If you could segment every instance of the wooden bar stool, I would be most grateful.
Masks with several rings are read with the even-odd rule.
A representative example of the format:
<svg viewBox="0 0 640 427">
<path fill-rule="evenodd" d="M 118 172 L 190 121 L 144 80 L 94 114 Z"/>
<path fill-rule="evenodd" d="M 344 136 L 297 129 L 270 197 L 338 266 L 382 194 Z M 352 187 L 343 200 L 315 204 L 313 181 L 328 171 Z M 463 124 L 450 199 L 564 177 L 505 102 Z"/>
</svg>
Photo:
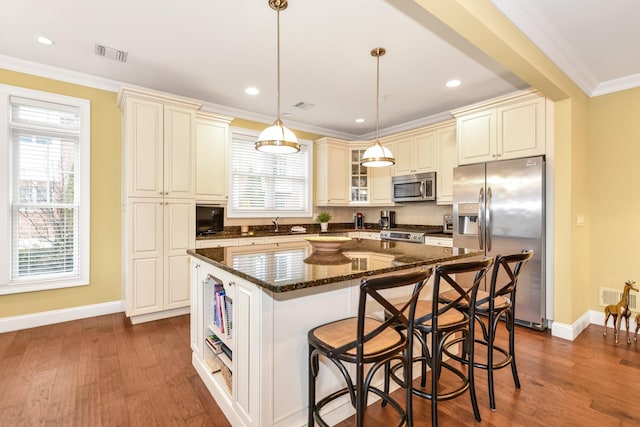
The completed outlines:
<svg viewBox="0 0 640 427">
<path fill-rule="evenodd" d="M 329 426 L 321 417 L 320 412 L 322 408 L 339 397 L 348 394 L 352 404 L 356 411 L 356 426 L 361 427 L 363 423 L 364 412 L 367 406 L 367 397 L 369 392 L 376 394 L 398 412 L 400 418 L 399 425 L 406 425 L 407 417 L 405 410 L 383 390 L 371 384 L 372 378 L 379 368 L 388 366 L 389 361 L 398 360 L 403 367 L 408 364 L 405 353 L 407 337 L 395 327 L 402 324 L 406 330 L 411 320 L 406 314 L 414 312 L 420 292 L 433 272 L 431 268 L 425 271 L 363 280 L 361 284 L 357 317 L 347 318 L 319 326 L 309 331 L 308 335 L 309 353 L 309 382 L 308 425 L 313 426 L 315 422 L 322 426 Z M 345 387 L 332 393 L 316 402 L 316 378 L 319 373 L 319 356 L 324 356 L 337 366 L 345 381 Z M 407 301 L 397 308 L 383 296 L 380 292 L 386 289 L 397 288 L 402 286 L 414 286 Z M 379 304 L 390 315 L 384 320 L 374 319 L 366 316 L 368 303 Z M 356 378 L 354 383 L 345 364 L 354 364 L 356 372 Z M 406 399 L 411 400 L 411 393 L 406 393 Z M 406 385 L 411 382 L 406 380 L 401 382 Z M 369 368 L 365 375 L 365 367 Z"/>
<path fill-rule="evenodd" d="M 523 267 L 533 257 L 533 251 L 526 250 L 521 253 L 503 256 L 496 256 L 492 272 L 489 291 L 478 291 L 475 307 L 475 317 L 482 330 L 482 338 L 476 338 L 474 342 L 487 347 L 487 363 L 474 362 L 473 367 L 487 370 L 488 376 L 488 386 L 491 410 L 495 410 L 494 371 L 511 365 L 512 374 L 516 388 L 520 388 L 520 384 L 517 371 L 515 353 L 515 322 L 516 294 L 518 278 Z M 495 340 L 499 319 L 503 319 L 509 336 L 508 349 L 495 345 Z M 440 301 L 445 302 L 450 301 L 455 295 L 450 291 L 440 295 Z M 467 301 L 460 301 L 460 308 L 470 313 L 469 306 Z M 447 352 L 452 357 L 463 363 L 469 362 Z M 494 352 L 501 353 L 497 362 L 494 357 Z M 482 317 L 487 318 L 487 323 L 483 322 Z M 455 339 L 450 345 L 455 344 Z"/>
<path fill-rule="evenodd" d="M 422 367 L 420 388 L 412 386 L 410 390 L 413 394 L 431 401 L 432 426 L 438 426 L 437 402 L 455 398 L 462 395 L 469 390 L 474 416 L 477 421 L 481 420 L 476 398 L 473 369 L 467 369 L 466 373 L 443 358 L 445 346 L 458 335 L 462 336 L 456 341 L 462 343 L 463 356 L 473 365 L 474 359 L 473 343 L 474 335 L 473 309 L 479 285 L 494 261 L 490 257 L 482 260 L 436 266 L 432 297 L 431 301 L 419 300 L 415 307 L 415 314 L 409 312 L 409 317 L 414 317 L 414 322 L 410 324 L 407 333 L 407 346 L 409 354 L 413 348 L 414 338 L 421 344 L 421 355 L 412 358 L 413 362 L 420 361 Z M 460 381 L 455 386 L 444 391 L 439 391 L 439 383 L 443 370 L 447 370 Z M 472 287 L 464 288 L 456 281 L 455 276 L 462 273 L 475 273 Z M 452 300 L 447 302 L 438 302 L 439 290 L 446 284 L 451 285 Z M 408 426 L 413 426 L 412 412 L 413 408 L 411 399 L 407 399 Z M 397 382 L 402 381 L 396 374 L 402 366 L 397 364 L 391 368 L 390 377 Z M 472 308 L 471 313 L 456 309 L 462 300 L 467 301 Z M 403 378 L 413 378 L 412 363 L 408 363 Z M 425 390 L 427 375 L 427 366 L 431 367 L 431 377 L 430 388 Z"/>
</svg>

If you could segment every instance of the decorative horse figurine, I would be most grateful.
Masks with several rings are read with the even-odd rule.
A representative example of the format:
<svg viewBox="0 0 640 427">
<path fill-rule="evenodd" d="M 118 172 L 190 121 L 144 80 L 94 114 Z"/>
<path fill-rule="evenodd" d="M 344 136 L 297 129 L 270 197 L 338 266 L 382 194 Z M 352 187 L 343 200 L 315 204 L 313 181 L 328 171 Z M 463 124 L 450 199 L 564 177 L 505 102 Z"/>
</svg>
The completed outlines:
<svg viewBox="0 0 640 427">
<path fill-rule="evenodd" d="M 607 327 L 606 327 L 609 317 L 613 317 L 615 343 L 618 344 L 619 333 L 622 319 L 624 317 L 626 321 L 627 337 L 627 343 L 630 344 L 629 329 L 629 318 L 631 313 L 628 307 L 629 303 L 629 296 L 630 290 L 638 291 L 638 288 L 634 287 L 635 281 L 630 280 L 625 282 L 622 298 L 617 304 L 606 306 L 604 310 L 605 314 L 604 329 L 603 335 L 607 336 Z M 637 333 L 638 327 L 636 327 L 636 335 Z M 636 317 L 636 321 L 638 321 L 638 317 Z"/>
</svg>

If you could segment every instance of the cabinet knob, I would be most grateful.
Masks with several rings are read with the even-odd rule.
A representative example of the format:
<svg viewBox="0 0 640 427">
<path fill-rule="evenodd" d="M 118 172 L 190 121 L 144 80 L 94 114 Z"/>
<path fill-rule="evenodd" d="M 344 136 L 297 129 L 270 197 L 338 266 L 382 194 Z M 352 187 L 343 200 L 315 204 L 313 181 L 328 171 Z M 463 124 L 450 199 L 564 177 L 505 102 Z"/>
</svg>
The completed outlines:
<svg viewBox="0 0 640 427">
<path fill-rule="evenodd" d="M 194 268 L 198 269 L 202 266 L 200 264 L 195 264 Z"/>
</svg>

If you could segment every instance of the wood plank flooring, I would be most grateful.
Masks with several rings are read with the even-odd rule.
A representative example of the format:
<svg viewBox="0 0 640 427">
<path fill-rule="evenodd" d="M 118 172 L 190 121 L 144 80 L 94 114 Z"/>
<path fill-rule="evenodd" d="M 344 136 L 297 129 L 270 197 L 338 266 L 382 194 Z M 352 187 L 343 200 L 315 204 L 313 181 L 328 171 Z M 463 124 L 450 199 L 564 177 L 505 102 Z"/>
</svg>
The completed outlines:
<svg viewBox="0 0 640 427">
<path fill-rule="evenodd" d="M 189 340 L 189 315 L 131 326 L 123 314 L 115 314 L 8 333 L 0 334 L 0 426 L 230 426 L 192 367 Z"/>
<path fill-rule="evenodd" d="M 0 334 L 0 426 L 230 426 L 192 367 L 189 340 L 189 315 L 131 326 L 122 313 L 13 332 Z M 517 330 L 518 364 L 522 390 L 515 390 L 509 368 L 496 372 L 496 411 L 489 410 L 485 372 L 479 370 L 477 385 L 482 422 L 474 422 L 468 395 L 439 404 L 440 426 L 640 426 L 640 343 L 614 345 L 611 328 L 607 337 L 602 337 L 602 326 L 592 325 L 573 342 L 551 337 L 548 332 L 536 332 L 522 327 Z M 394 426 L 395 416 L 392 409 L 374 405 L 367 410 L 366 426 Z M 416 427 L 430 426 L 429 402 L 414 398 Z M 355 425 L 351 419 L 339 424 L 345 427 Z"/>
</svg>

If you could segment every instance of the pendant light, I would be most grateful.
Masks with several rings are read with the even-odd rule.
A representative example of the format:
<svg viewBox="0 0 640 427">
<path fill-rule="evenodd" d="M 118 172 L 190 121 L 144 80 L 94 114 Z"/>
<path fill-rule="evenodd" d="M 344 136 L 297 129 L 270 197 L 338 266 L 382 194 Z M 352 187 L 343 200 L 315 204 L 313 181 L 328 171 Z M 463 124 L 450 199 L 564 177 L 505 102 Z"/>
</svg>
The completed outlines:
<svg viewBox="0 0 640 427">
<path fill-rule="evenodd" d="M 285 127 L 280 118 L 280 20 L 279 16 L 281 10 L 285 10 L 288 5 L 288 0 L 268 0 L 269 6 L 277 12 L 277 117 L 273 125 L 263 130 L 260 134 L 258 140 L 255 145 L 255 149 L 263 152 L 283 154 L 299 152 L 300 148 L 295 135 L 292 131 Z"/>
<path fill-rule="evenodd" d="M 395 160 L 390 150 L 382 146 L 378 140 L 379 122 L 379 60 L 387 51 L 383 48 L 376 48 L 371 51 L 371 56 L 376 57 L 377 65 L 376 96 L 376 132 L 374 144 L 365 150 L 359 164 L 366 167 L 380 167 L 391 166 L 395 164 Z"/>
</svg>

